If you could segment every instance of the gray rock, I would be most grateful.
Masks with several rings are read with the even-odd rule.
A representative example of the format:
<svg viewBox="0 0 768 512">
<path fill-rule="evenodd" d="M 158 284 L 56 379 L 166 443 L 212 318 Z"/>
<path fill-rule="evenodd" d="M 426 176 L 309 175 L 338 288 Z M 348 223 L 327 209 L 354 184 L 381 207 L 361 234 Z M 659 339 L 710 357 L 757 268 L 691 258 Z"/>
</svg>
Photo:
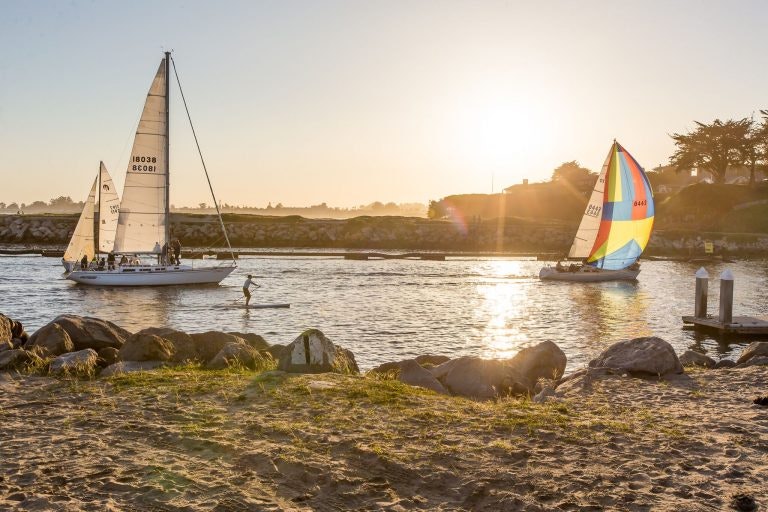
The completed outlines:
<svg viewBox="0 0 768 512">
<path fill-rule="evenodd" d="M 449 394 L 445 388 L 435 377 L 429 370 L 423 367 L 418 363 L 418 359 L 411 359 L 395 362 L 385 363 L 377 367 L 370 370 L 368 374 L 387 374 L 403 383 L 432 390 L 442 394 Z"/>
<path fill-rule="evenodd" d="M 128 337 L 119 351 L 119 359 L 123 361 L 170 361 L 175 351 L 173 344 L 164 338 L 154 334 L 139 332 Z"/>
<path fill-rule="evenodd" d="M 116 348 L 120 348 L 126 339 L 131 333 L 111 322 L 91 317 L 82 317 L 74 315 L 60 315 L 51 322 L 59 325 L 67 332 L 73 343 L 75 350 L 82 350 L 87 348 L 91 348 L 98 351 L 99 349 L 110 346 Z M 30 339 L 34 338 L 36 332 Z"/>
<path fill-rule="evenodd" d="M 206 366 L 209 369 L 223 369 L 232 366 L 240 365 L 252 369 L 256 368 L 257 364 L 260 366 L 264 365 L 263 357 L 256 349 L 244 343 L 238 342 L 228 342 L 222 348 L 219 353 L 210 360 Z"/>
<path fill-rule="evenodd" d="M 740 356 L 737 360 L 737 364 L 745 363 L 746 362 L 753 357 L 758 356 L 768 356 L 768 342 L 760 341 L 762 342 L 754 342 L 747 346 L 743 351 Z"/>
<path fill-rule="evenodd" d="M 11 349 L 0 352 L 0 370 L 6 370 L 15 369 L 20 367 L 31 360 L 30 354 L 26 351 L 22 349 Z"/>
<path fill-rule="evenodd" d="M 719 361 L 715 365 L 714 369 L 728 368 L 732 368 L 736 366 L 736 362 L 732 360 L 728 359 L 723 359 Z"/>
<path fill-rule="evenodd" d="M 542 390 L 533 397 L 532 401 L 535 403 L 542 403 L 546 402 L 549 397 L 555 397 L 555 392 L 553 388 L 549 386 L 544 386 Z"/>
<path fill-rule="evenodd" d="M 103 366 L 109 366 L 118 362 L 119 362 L 119 351 L 113 347 L 106 347 L 98 351 L 99 360 L 103 361 Z"/>
<path fill-rule="evenodd" d="M 536 384 L 539 379 L 548 379 L 557 380 L 563 375 L 567 362 L 566 354 L 554 343 L 550 341 L 545 341 L 532 347 L 524 348 L 513 357 L 508 364 L 515 368 L 530 393 L 534 390 Z"/>
<path fill-rule="evenodd" d="M 2 340 L 4 341 L 0 341 L 0 352 L 7 350 L 11 350 L 14 349 L 14 345 L 13 341 L 9 340 Z"/>
<path fill-rule="evenodd" d="M 56 323 L 49 323 L 41 328 L 32 335 L 25 345 L 27 350 L 37 347 L 41 355 L 46 356 L 56 356 L 67 353 L 73 352 L 75 348 L 70 336 L 62 326 Z"/>
<path fill-rule="evenodd" d="M 229 332 L 226 334 L 228 334 L 244 339 L 247 344 L 252 347 L 258 350 L 268 350 L 270 346 L 268 342 L 261 336 L 257 334 L 253 333 Z"/>
<path fill-rule="evenodd" d="M 309 329 L 298 337 L 281 352 L 278 364 L 278 369 L 292 373 L 319 373 L 330 372 L 346 374 L 359 374 L 359 369 L 351 351 L 334 345 L 322 332 L 316 329 Z"/>
<path fill-rule="evenodd" d="M 226 344 L 232 342 L 246 344 L 245 340 L 241 337 L 223 332 L 215 331 L 210 331 L 202 333 L 193 333 L 191 336 L 195 344 L 196 351 L 200 360 L 204 362 L 211 361 L 222 349 Z"/>
<path fill-rule="evenodd" d="M 512 367 L 506 361 L 496 360 L 488 360 L 466 356 L 451 360 L 429 370 L 442 385 L 452 394 L 483 400 L 511 394 L 524 394 L 528 393 L 528 387 L 523 383 L 525 379 Z"/>
<path fill-rule="evenodd" d="M 415 360 L 406 360 L 401 362 L 399 367 L 398 380 L 406 384 L 429 389 L 441 394 L 449 394 L 445 388 L 435 377 L 431 372 L 423 367 Z"/>
<path fill-rule="evenodd" d="M 424 354 L 416 357 L 415 360 L 418 364 L 424 368 L 434 367 L 444 363 L 450 360 L 450 358 L 446 356 L 440 355 Z"/>
<path fill-rule="evenodd" d="M 101 372 L 100 377 L 108 377 L 117 376 L 128 373 L 148 371 L 161 367 L 167 364 L 165 361 L 143 361 L 139 362 L 135 361 L 122 361 L 111 365 L 106 368 Z"/>
<path fill-rule="evenodd" d="M 170 358 L 171 361 L 180 363 L 188 361 L 193 361 L 201 359 L 197 348 L 197 344 L 190 334 L 170 328 L 161 328 L 154 327 L 143 329 L 135 334 L 139 335 L 155 335 L 165 340 L 171 344 L 173 348 Z"/>
<path fill-rule="evenodd" d="M 285 350 L 286 346 L 284 345 L 278 344 L 274 344 L 267 348 L 266 350 L 271 354 L 274 359 L 279 360 L 282 353 Z"/>
<path fill-rule="evenodd" d="M 50 373 L 58 375 L 94 375 L 97 364 L 98 356 L 96 351 L 92 349 L 84 349 L 84 350 L 62 354 L 51 361 L 50 368 Z"/>
<path fill-rule="evenodd" d="M 608 368 L 625 370 L 631 374 L 640 375 L 653 375 L 660 376 L 672 373 L 683 373 L 683 368 L 672 346 L 663 339 L 656 337 L 643 337 L 629 340 L 624 340 L 614 344 L 604 351 L 595 359 L 588 364 L 592 368 Z"/>
<path fill-rule="evenodd" d="M 691 350 L 687 350 L 680 356 L 679 360 L 683 367 L 690 366 L 699 366 L 709 368 L 714 368 L 717 363 L 715 360 L 701 353 Z"/>
<path fill-rule="evenodd" d="M 737 368 L 741 368 L 753 366 L 763 366 L 768 365 L 768 356 L 764 356 L 756 356 L 749 358 L 746 362 L 742 363 L 736 365 Z"/>
</svg>

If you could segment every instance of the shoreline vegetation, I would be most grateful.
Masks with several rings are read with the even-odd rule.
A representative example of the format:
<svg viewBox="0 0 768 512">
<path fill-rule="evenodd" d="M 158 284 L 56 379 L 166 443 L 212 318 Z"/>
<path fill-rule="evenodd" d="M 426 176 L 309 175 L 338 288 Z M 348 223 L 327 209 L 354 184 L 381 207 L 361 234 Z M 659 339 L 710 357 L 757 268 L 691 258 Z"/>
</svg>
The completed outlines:
<svg viewBox="0 0 768 512">
<path fill-rule="evenodd" d="M 31 358 L 0 373 L 0 417 L 6 434 L 0 446 L 0 507 L 21 510 L 122 510 L 126 508 L 172 510 L 499 510 L 522 511 L 577 510 L 756 510 L 764 501 L 764 476 L 768 470 L 768 408 L 752 402 L 768 389 L 768 343 L 753 343 L 734 364 L 719 367 L 703 355 L 687 352 L 680 357 L 660 338 L 640 338 L 613 344 L 585 368 L 560 379 L 567 362 L 555 343 L 545 342 L 504 361 L 433 357 L 389 363 L 360 376 L 352 353 L 332 344 L 317 330 L 307 331 L 286 347 L 267 346 L 256 333 L 186 333 L 158 327 L 131 334 L 106 321 L 65 315 L 27 337 L 20 324 L 0 315 L 0 333 L 24 349 L 0 349 L 0 359 L 11 351 L 28 349 Z M 407 383 L 416 368 L 446 386 L 450 394 Z M 123 372 L 96 371 L 107 362 L 75 355 L 95 350 L 99 346 L 99 357 L 120 356 Z M 524 375 L 539 376 L 534 391 L 507 384 L 525 382 Z M 129 358 L 143 359 L 146 366 L 128 371 Z M 495 396 L 475 396 L 491 382 Z M 153 358 L 164 358 L 165 367 L 146 365 Z M 225 352 L 224 366 L 210 364 Z M 295 355 L 306 349 L 306 366 Z"/>
</svg>

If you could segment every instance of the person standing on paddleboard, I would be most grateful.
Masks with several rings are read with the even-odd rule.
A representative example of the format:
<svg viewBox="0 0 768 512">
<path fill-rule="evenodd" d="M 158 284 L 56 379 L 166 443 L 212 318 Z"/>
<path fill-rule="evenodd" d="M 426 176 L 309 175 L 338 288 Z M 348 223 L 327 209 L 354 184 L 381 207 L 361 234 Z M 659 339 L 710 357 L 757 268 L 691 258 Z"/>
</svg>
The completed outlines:
<svg viewBox="0 0 768 512">
<path fill-rule="evenodd" d="M 245 304 L 247 308 L 251 297 L 251 294 L 248 288 L 252 285 L 257 288 L 260 286 L 252 281 L 252 275 L 248 274 L 246 280 L 243 285 L 243 293 L 245 297 Z"/>
</svg>

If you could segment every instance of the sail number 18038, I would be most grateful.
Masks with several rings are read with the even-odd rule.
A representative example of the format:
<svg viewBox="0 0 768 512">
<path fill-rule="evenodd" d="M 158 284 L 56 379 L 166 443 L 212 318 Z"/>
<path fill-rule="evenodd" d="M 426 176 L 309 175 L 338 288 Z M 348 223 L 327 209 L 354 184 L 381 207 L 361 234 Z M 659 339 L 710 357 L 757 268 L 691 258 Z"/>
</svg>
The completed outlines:
<svg viewBox="0 0 768 512">
<path fill-rule="evenodd" d="M 139 172 L 157 172 L 157 166 L 155 165 L 157 162 L 157 157 L 143 156 L 134 156 L 132 159 L 132 171 Z"/>
</svg>

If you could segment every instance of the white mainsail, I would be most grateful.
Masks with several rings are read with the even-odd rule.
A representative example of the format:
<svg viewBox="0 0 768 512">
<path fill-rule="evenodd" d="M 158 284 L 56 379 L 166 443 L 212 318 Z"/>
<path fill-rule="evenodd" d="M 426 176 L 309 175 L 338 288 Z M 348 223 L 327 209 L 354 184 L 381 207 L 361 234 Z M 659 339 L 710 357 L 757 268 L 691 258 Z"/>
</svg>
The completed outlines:
<svg viewBox="0 0 768 512">
<path fill-rule="evenodd" d="M 604 190 L 607 172 L 614 146 L 612 146 L 605 161 L 594 188 L 568 255 L 569 258 L 587 258 L 591 253 L 600 227 L 602 214 Z"/>
<path fill-rule="evenodd" d="M 150 253 L 155 251 L 156 244 L 162 245 L 166 243 L 167 205 L 167 195 L 166 140 L 167 134 L 166 65 L 163 59 L 149 90 L 135 137 L 127 172 L 119 214 L 113 252 L 120 253 Z"/>
<path fill-rule="evenodd" d="M 99 220 L 98 243 L 100 252 L 108 252 L 113 251 L 120 206 L 118 195 L 112 179 L 103 162 L 100 162 L 100 171 L 99 214 Z"/>
<path fill-rule="evenodd" d="M 87 256 L 88 262 L 92 260 L 95 254 L 94 241 L 94 219 L 95 201 L 98 177 L 94 181 L 70 241 L 63 258 L 64 262 L 77 262 L 81 260 L 83 255 Z"/>
</svg>

